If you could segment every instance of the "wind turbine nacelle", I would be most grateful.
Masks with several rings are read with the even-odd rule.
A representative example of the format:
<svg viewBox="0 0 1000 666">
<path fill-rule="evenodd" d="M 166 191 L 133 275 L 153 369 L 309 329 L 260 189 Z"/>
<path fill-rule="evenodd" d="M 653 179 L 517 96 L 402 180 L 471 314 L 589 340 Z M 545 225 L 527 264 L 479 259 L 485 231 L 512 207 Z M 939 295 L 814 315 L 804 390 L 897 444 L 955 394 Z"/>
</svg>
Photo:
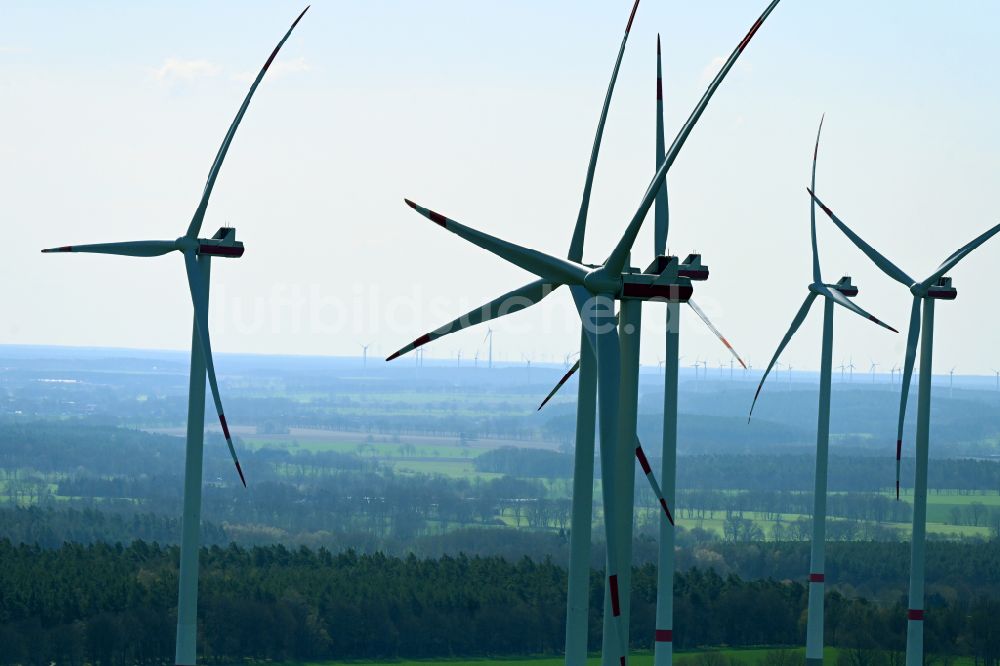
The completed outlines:
<svg viewBox="0 0 1000 666">
<path fill-rule="evenodd" d="M 929 298 L 943 300 L 954 300 L 957 296 L 957 290 L 952 285 L 952 279 L 949 277 L 941 277 L 936 284 L 930 287 L 927 292 L 926 297 Z"/>
<path fill-rule="evenodd" d="M 831 287 L 847 297 L 855 297 L 859 292 L 858 287 L 852 284 L 851 276 L 844 276 L 835 284 Z"/>
<path fill-rule="evenodd" d="M 693 288 L 689 279 L 675 276 L 672 280 L 664 280 L 658 275 L 646 273 L 626 273 L 622 277 L 621 299 L 626 300 L 636 300 L 666 302 L 687 302 L 693 294 Z"/>
<path fill-rule="evenodd" d="M 230 258 L 237 258 L 242 257 L 244 250 L 244 246 L 242 242 L 236 240 L 236 232 L 235 228 L 229 227 L 222 227 L 209 239 L 198 239 L 199 247 L 199 254 L 212 256 L 216 256 Z"/>
<path fill-rule="evenodd" d="M 683 263 L 678 263 L 678 257 L 669 255 L 659 255 L 653 261 L 643 272 L 647 274 L 661 275 L 669 269 L 675 269 L 678 276 L 695 281 L 703 281 L 709 278 L 709 268 L 702 264 L 700 254 L 689 254 Z"/>
</svg>

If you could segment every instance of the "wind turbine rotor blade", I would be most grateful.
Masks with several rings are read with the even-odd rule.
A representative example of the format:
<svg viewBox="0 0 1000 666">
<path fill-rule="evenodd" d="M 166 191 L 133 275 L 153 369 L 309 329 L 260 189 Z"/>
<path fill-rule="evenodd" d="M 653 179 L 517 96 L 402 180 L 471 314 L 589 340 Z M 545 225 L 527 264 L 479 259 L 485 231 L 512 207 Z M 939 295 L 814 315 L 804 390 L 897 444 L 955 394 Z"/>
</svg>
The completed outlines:
<svg viewBox="0 0 1000 666">
<path fill-rule="evenodd" d="M 903 371 L 902 370 L 900 405 L 898 419 L 896 451 L 896 497 L 898 501 L 900 494 L 900 478 L 901 456 L 903 432 L 909 389 L 914 367 L 921 325 L 921 297 L 915 295 L 912 303 Z M 922 368 L 922 372 L 931 370 Z"/>
<path fill-rule="evenodd" d="M 780 0 L 772 0 L 761 15 L 736 47 L 715 77 L 672 143 L 641 201 L 639 207 L 619 242 L 604 264 L 613 275 L 620 272 L 634 243 L 642 224 L 660 189 L 665 182 L 665 177 L 694 127 L 700 118 L 712 97 L 760 27 L 776 6 Z"/>
<path fill-rule="evenodd" d="M 178 249 L 176 241 L 135 241 L 131 242 L 108 243 L 65 246 L 43 249 L 41 253 L 77 252 L 107 254 L 138 257 L 149 257 L 160 256 Z"/>
<path fill-rule="evenodd" d="M 541 403 L 536 411 L 540 411 L 560 389 L 580 368 L 580 360 L 577 360 L 575 364 L 571 367 L 557 383 Z"/>
<path fill-rule="evenodd" d="M 418 205 L 405 198 L 406 204 L 437 225 L 517 266 L 553 283 L 568 284 L 582 284 L 589 269 L 579 264 L 511 243 L 463 225 L 434 211 Z"/>
<path fill-rule="evenodd" d="M 244 100 L 227 132 L 210 169 L 202 197 L 186 232 L 186 237 L 194 239 L 198 236 L 215 182 L 236 131 L 249 105 L 251 99 L 259 84 L 281 48 L 309 7 L 307 6 L 295 20 L 270 55 L 252 84 Z"/>
<path fill-rule="evenodd" d="M 571 261 L 578 262 L 582 261 L 585 232 L 592 187 L 599 153 L 606 121 L 613 93 L 629 34 L 640 0 L 635 0 L 630 15 L 610 80 L 596 132 L 586 176 L 580 209 L 571 242 L 568 257 Z"/>
<path fill-rule="evenodd" d="M 733 347 L 728 340 L 712 323 L 707 316 L 693 300 L 688 300 L 688 304 L 692 309 L 712 332 L 722 343 L 729 351 L 738 363 L 745 369 L 748 368 L 746 364 Z"/>
<path fill-rule="evenodd" d="M 421 346 L 451 333 L 525 309 L 539 302 L 560 285 L 553 285 L 544 280 L 536 280 L 501 296 L 424 335 L 387 357 L 386 361 L 391 361 Z"/>
<path fill-rule="evenodd" d="M 665 254 L 669 228 L 669 213 L 668 190 L 665 182 L 655 196 L 654 221 L 654 254 L 658 256 Z M 657 38 L 657 73 L 656 96 L 656 117 L 655 162 L 657 169 L 663 161 L 665 153 L 662 71 L 660 36 L 658 33 Z"/>
<path fill-rule="evenodd" d="M 857 305 L 845 296 L 839 291 L 821 283 L 817 283 L 809 286 L 810 290 L 831 300 L 835 303 L 873 322 L 878 325 L 895 333 L 900 331 L 875 317 Z"/>
<path fill-rule="evenodd" d="M 969 254 L 996 234 L 1000 229 L 1000 223 L 985 232 L 972 241 L 955 252 L 950 256 L 936 269 L 934 273 L 922 282 L 922 286 L 925 288 L 932 286 L 945 274 Z"/>
<path fill-rule="evenodd" d="M 770 371 L 776 364 L 782 352 L 800 327 L 806 317 L 811 306 L 818 294 L 812 291 L 810 291 L 794 318 L 790 326 L 766 368 L 757 387 L 748 418 L 749 423 L 755 405 L 765 381 Z"/>
<path fill-rule="evenodd" d="M 216 377 L 208 327 L 208 303 L 205 297 L 206 292 L 203 278 L 194 250 L 184 252 L 185 263 L 192 300 L 198 334 L 205 362 L 208 380 L 223 433 L 231 456 L 242 483 L 246 487 L 246 481 L 234 447 L 232 439 L 224 413 Z"/>
<path fill-rule="evenodd" d="M 862 239 L 832 212 L 815 194 L 811 188 L 806 188 L 814 201 L 830 218 L 837 227 L 881 270 L 887 275 L 899 282 L 908 288 L 916 282 L 883 255 L 876 250 Z"/>
<path fill-rule="evenodd" d="M 811 203 L 811 235 L 812 251 L 813 281 L 816 283 L 822 283 L 821 272 L 818 254 L 818 247 L 816 231 L 816 216 L 815 212 L 816 206 L 815 199 Z M 811 189 L 814 193 L 816 189 L 816 177 L 818 154 L 818 148 L 825 114 L 823 114 L 818 128 L 814 150 L 811 180 Z"/>
<path fill-rule="evenodd" d="M 649 464 L 640 442 L 637 437 L 636 444 L 635 455 L 646 478 L 664 513 L 666 518 L 672 527 L 675 525 L 674 520 L 666 500 Z"/>
</svg>

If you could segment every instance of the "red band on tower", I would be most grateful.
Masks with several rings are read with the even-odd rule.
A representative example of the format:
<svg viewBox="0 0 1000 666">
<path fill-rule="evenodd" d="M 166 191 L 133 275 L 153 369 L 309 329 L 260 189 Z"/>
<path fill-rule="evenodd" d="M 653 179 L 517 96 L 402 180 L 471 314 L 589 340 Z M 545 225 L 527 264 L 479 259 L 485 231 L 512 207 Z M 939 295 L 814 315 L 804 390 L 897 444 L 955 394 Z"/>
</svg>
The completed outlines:
<svg viewBox="0 0 1000 666">
<path fill-rule="evenodd" d="M 655 642 L 672 642 L 672 630 L 668 629 L 655 629 Z"/>
<path fill-rule="evenodd" d="M 908 620 L 919 621 L 924 621 L 924 610 L 920 609 L 909 609 L 907 614 Z"/>
<path fill-rule="evenodd" d="M 821 583 L 825 581 L 825 575 L 822 573 L 809 573 L 809 582 L 814 583 Z"/>
</svg>

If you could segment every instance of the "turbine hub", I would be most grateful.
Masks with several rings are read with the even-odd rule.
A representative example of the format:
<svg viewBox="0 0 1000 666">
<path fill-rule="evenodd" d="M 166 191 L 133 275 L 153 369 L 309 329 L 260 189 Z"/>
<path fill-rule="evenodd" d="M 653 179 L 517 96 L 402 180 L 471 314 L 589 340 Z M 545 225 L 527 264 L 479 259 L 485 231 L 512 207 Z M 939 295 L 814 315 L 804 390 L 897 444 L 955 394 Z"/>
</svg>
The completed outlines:
<svg viewBox="0 0 1000 666">
<path fill-rule="evenodd" d="M 603 265 L 591 271 L 584 277 L 583 286 L 593 294 L 606 293 L 617 295 L 621 290 L 622 286 L 622 279 L 621 275 L 611 275 Z"/>
</svg>

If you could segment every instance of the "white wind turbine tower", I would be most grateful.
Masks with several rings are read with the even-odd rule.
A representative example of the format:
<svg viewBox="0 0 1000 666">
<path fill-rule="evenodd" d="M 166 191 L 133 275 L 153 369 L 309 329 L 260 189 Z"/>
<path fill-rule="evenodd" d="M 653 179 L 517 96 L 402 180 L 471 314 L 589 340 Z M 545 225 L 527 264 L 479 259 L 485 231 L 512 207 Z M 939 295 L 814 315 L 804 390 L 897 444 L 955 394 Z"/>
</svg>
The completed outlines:
<svg viewBox="0 0 1000 666">
<path fill-rule="evenodd" d="M 871 363 L 869 372 L 870 372 L 872 384 L 875 385 L 875 372 L 879 364 L 872 360 Z"/>
<path fill-rule="evenodd" d="M 363 368 L 366 369 L 367 367 L 367 352 L 370 346 L 370 342 L 366 344 L 359 344 L 363 351 Z"/>
<path fill-rule="evenodd" d="M 627 266 L 629 255 L 639 230 L 681 148 L 720 84 L 779 0 L 773 0 L 730 55 L 666 153 L 618 244 L 602 264 L 581 264 L 584 232 L 594 170 L 606 113 L 602 113 L 588 171 L 583 200 L 567 260 L 492 237 L 408 200 L 406 204 L 439 226 L 532 273 L 540 278 L 418 339 L 390 356 L 390 360 L 447 333 L 535 304 L 561 285 L 568 286 L 581 319 L 581 398 L 578 402 L 577 451 L 573 493 L 580 489 L 577 482 L 584 479 L 592 489 L 592 472 L 585 469 L 593 459 L 593 447 L 587 452 L 585 438 L 592 438 L 594 427 L 593 392 L 595 369 L 601 438 L 602 488 L 607 549 L 605 606 L 611 608 L 605 628 L 604 661 L 607 666 L 626 663 L 629 566 L 619 567 L 620 553 L 631 546 L 620 538 L 625 525 L 618 526 L 619 516 L 632 512 L 631 484 L 635 421 L 633 405 L 621 406 L 632 399 L 623 391 L 633 392 L 635 340 L 620 341 L 614 308 L 614 300 L 637 301 L 656 299 L 686 301 L 693 291 L 690 280 L 681 273 L 688 268 L 667 257 L 650 267 L 651 272 L 632 272 Z M 569 585 L 582 595 L 582 612 L 571 588 L 568 606 L 567 637 L 567 662 L 573 665 L 585 662 L 589 555 L 589 541 L 579 550 L 572 544 Z M 573 536 L 589 531 L 589 497 L 586 490 L 578 496 L 588 502 L 574 502 Z M 588 527 L 578 529 L 576 506 L 586 506 Z M 622 313 L 622 327 L 626 332 L 638 308 Z M 626 39 L 636 10 L 635 4 L 626 29 Z M 618 67 L 617 63 L 605 105 L 609 100 Z M 631 374 L 625 382 L 620 374 L 624 369 Z M 626 414 L 619 429 L 619 410 Z M 623 458 L 630 463 L 628 468 L 621 464 Z M 624 431 L 631 431 L 631 436 L 621 437 Z M 585 551 L 588 558 L 575 557 Z M 584 623 L 574 620 L 582 615 Z"/>
<path fill-rule="evenodd" d="M 996 376 L 996 389 L 1000 391 L 1000 370 L 993 370 Z"/>
<path fill-rule="evenodd" d="M 199 238 L 211 194 L 222 165 L 237 129 L 259 84 L 282 46 L 306 11 L 308 6 L 296 19 L 272 52 L 255 79 L 226 134 L 210 169 L 202 196 L 184 235 L 174 240 L 157 240 L 66 246 L 42 250 L 42 252 L 82 252 L 150 258 L 178 251 L 183 256 L 194 315 L 192 343 L 184 485 L 175 664 L 187 666 L 196 663 L 198 564 L 203 458 L 205 391 L 206 375 L 225 440 L 241 481 L 246 486 L 223 409 L 213 362 L 208 324 L 210 270 L 212 257 L 237 258 L 242 256 L 245 247 L 235 237 L 235 229 L 223 227 L 210 238 Z"/>
<path fill-rule="evenodd" d="M 474 368 L 478 369 L 478 360 L 480 353 L 478 349 L 477 348 L 474 354 Z"/>
<path fill-rule="evenodd" d="M 834 284 L 823 283 L 818 253 L 815 213 L 816 204 L 811 201 L 810 228 L 812 263 L 812 282 L 808 287 L 809 292 L 761 378 L 750 409 L 751 415 L 764 383 L 772 367 L 778 365 L 778 358 L 806 318 L 816 297 L 823 297 L 823 328 L 820 363 L 820 377 L 814 486 L 814 501 L 809 578 L 806 647 L 806 666 L 819 666 L 823 663 L 825 572 L 825 536 L 830 412 L 831 402 L 834 304 L 840 306 L 885 328 L 895 331 L 848 299 L 857 295 L 858 289 L 847 275 Z M 818 147 L 823 122 L 821 118 L 814 149 L 811 180 L 815 190 Z"/>
<path fill-rule="evenodd" d="M 953 382 L 955 367 L 952 367 L 949 372 L 949 398 L 953 397 Z"/>
<path fill-rule="evenodd" d="M 810 191 L 815 201 L 848 238 L 885 274 L 904 285 L 913 296 L 902 379 L 900 406 L 897 433 L 896 472 L 897 500 L 899 495 L 899 472 L 906 404 L 915 362 L 918 339 L 921 344 L 921 362 L 918 383 L 918 404 L 916 436 L 916 464 L 912 521 L 911 560 L 906 659 L 907 666 L 923 666 L 924 574 L 925 554 L 927 489 L 934 312 L 936 300 L 954 300 L 958 292 L 952 285 L 951 278 L 944 276 L 970 253 L 1000 231 L 1000 224 L 996 225 L 953 253 L 930 275 L 920 282 L 912 278 L 858 236 Z"/>
</svg>

